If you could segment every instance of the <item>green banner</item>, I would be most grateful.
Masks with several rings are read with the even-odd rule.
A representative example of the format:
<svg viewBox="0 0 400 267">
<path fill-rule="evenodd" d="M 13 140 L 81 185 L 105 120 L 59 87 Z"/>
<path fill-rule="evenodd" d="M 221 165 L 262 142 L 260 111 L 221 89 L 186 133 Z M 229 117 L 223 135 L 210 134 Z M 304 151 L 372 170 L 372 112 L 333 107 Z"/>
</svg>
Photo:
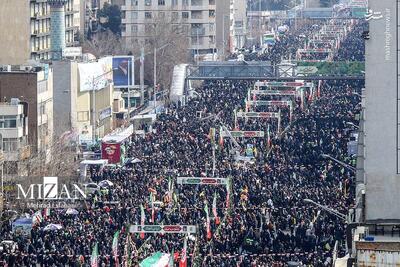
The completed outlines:
<svg viewBox="0 0 400 267">
<path fill-rule="evenodd" d="M 341 75 L 358 76 L 362 76 L 365 69 L 365 62 L 351 61 L 353 62 L 309 62 L 299 61 L 297 68 L 297 74 L 301 74 L 306 75 L 312 74 L 313 76 L 317 75 L 331 75 L 336 76 Z"/>
</svg>

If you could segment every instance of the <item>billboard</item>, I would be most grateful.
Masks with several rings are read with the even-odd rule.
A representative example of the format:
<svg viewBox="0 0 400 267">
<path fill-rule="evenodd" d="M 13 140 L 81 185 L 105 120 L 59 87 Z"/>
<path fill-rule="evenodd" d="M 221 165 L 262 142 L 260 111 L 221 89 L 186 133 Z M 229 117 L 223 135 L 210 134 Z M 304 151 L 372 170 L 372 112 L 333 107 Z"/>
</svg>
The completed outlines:
<svg viewBox="0 0 400 267">
<path fill-rule="evenodd" d="M 101 63 L 97 62 L 94 62 L 90 63 L 80 63 L 78 64 L 80 84 L 80 90 L 81 92 L 86 91 L 99 90 L 107 86 L 108 82 L 108 79 L 106 75 L 104 75 L 103 67 Z"/>
<path fill-rule="evenodd" d="M 113 79 L 115 88 L 125 88 L 132 87 L 134 84 L 134 57 L 132 56 L 114 56 L 112 59 Z"/>
</svg>

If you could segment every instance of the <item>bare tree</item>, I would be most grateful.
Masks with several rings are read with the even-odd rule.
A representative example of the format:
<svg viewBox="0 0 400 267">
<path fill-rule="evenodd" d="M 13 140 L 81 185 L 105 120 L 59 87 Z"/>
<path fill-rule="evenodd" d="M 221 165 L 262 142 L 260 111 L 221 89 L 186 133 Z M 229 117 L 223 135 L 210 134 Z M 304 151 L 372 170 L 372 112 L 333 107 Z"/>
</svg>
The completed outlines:
<svg viewBox="0 0 400 267">
<path fill-rule="evenodd" d="M 184 63 L 188 62 L 189 56 L 188 26 L 186 27 L 179 21 L 171 16 L 175 13 L 171 11 L 164 11 L 153 17 L 152 22 L 146 24 L 145 27 L 146 42 L 139 43 L 135 42 L 128 43 L 125 47 L 126 51 L 131 51 L 138 59 L 140 56 L 140 48 L 142 45 L 145 49 L 145 80 L 149 83 L 153 84 L 154 60 L 154 50 L 157 50 L 157 84 L 160 84 L 162 88 L 169 88 L 171 83 L 173 67 L 178 64 Z"/>
<path fill-rule="evenodd" d="M 125 49 L 123 45 L 120 37 L 109 30 L 103 31 L 94 34 L 91 40 L 85 40 L 83 44 L 83 53 L 90 53 L 94 55 L 98 58 L 102 57 L 100 56 L 121 54 L 125 52 Z"/>
</svg>

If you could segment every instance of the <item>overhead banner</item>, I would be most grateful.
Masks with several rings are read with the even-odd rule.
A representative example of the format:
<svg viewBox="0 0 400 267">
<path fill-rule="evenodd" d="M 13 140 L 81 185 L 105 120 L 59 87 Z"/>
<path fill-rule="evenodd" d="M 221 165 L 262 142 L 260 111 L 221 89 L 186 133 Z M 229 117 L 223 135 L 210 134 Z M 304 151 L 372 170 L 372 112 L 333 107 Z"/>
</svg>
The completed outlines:
<svg viewBox="0 0 400 267">
<path fill-rule="evenodd" d="M 250 94 L 263 95 L 284 95 L 295 96 L 296 94 L 296 90 L 251 90 Z"/>
<path fill-rule="evenodd" d="M 169 233 L 180 233 L 187 234 L 191 233 L 192 234 L 196 233 L 196 226 L 194 225 L 130 225 L 129 230 L 130 233 L 158 233 L 162 234 Z"/>
<path fill-rule="evenodd" d="M 246 118 L 279 118 L 280 114 L 276 112 L 237 112 L 237 117 Z"/>
<path fill-rule="evenodd" d="M 256 82 L 255 85 L 255 87 L 279 87 L 283 88 L 298 87 L 308 87 L 312 86 L 312 83 L 298 82 Z"/>
<path fill-rule="evenodd" d="M 270 101 L 256 100 L 258 101 L 246 101 L 246 104 L 249 105 L 266 106 L 271 106 L 269 105 L 276 106 L 290 106 L 292 105 L 292 101 L 282 101 L 278 100 Z"/>
<path fill-rule="evenodd" d="M 113 77 L 114 83 L 114 87 L 117 88 L 125 88 L 132 87 L 134 84 L 134 57 L 132 56 L 114 56 L 112 59 Z"/>
<path fill-rule="evenodd" d="M 183 184 L 187 184 L 198 185 L 196 184 L 205 185 L 225 185 L 227 184 L 227 180 L 226 178 L 222 178 L 204 177 L 178 177 L 177 179 L 177 183 L 182 185 Z"/>
<path fill-rule="evenodd" d="M 230 131 L 230 133 L 232 136 L 233 137 L 252 138 L 255 138 L 264 137 L 264 131 Z M 229 135 L 224 131 L 222 131 L 222 136 L 224 137 L 228 137 Z"/>
</svg>

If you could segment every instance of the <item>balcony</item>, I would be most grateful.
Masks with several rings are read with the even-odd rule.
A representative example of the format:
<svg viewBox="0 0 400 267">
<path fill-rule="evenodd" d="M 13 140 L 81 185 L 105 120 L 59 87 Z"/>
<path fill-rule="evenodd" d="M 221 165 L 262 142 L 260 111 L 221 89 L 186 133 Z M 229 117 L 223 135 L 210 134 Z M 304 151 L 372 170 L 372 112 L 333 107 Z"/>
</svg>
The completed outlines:
<svg viewBox="0 0 400 267">
<path fill-rule="evenodd" d="M 201 28 L 191 28 L 191 35 L 194 36 L 201 35 L 205 35 L 205 28 L 203 27 Z"/>
</svg>

